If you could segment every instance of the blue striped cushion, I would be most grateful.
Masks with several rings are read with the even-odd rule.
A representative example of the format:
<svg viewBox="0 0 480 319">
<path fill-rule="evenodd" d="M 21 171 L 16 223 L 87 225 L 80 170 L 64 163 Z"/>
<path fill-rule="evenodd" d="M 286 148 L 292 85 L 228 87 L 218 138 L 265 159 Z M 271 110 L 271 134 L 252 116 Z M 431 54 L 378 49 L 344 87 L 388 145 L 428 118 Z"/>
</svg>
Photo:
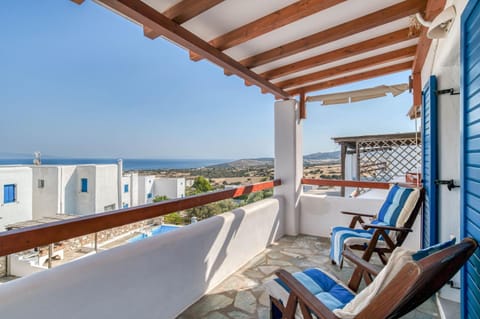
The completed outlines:
<svg viewBox="0 0 480 319">
<path fill-rule="evenodd" d="M 394 185 L 390 190 L 385 201 L 382 206 L 378 214 L 378 220 L 388 225 L 395 226 L 398 218 L 409 196 L 413 192 L 413 188 L 406 188 Z"/>
<path fill-rule="evenodd" d="M 341 309 L 354 298 L 354 294 L 340 283 L 338 280 L 318 268 L 313 268 L 300 272 L 291 274 L 299 281 L 329 309 L 333 311 L 335 309 Z M 275 282 L 283 288 L 288 294 L 291 290 L 285 283 L 276 277 Z M 282 300 L 285 305 L 288 300 Z M 280 296 L 272 296 L 278 299 Z"/>
<path fill-rule="evenodd" d="M 339 226 L 332 229 L 331 241 L 330 252 L 330 258 L 339 265 L 341 264 L 343 257 L 342 253 L 344 248 L 344 243 L 346 239 L 353 237 L 359 237 L 369 239 L 371 239 L 373 234 L 369 230 L 359 229 L 351 229 L 353 228 Z"/>
<path fill-rule="evenodd" d="M 422 249 L 418 251 L 412 255 L 412 259 L 416 261 L 420 260 L 433 254 L 439 251 L 454 245 L 456 241 L 455 237 L 450 240 L 445 242 L 442 242 L 432 246 Z"/>
</svg>

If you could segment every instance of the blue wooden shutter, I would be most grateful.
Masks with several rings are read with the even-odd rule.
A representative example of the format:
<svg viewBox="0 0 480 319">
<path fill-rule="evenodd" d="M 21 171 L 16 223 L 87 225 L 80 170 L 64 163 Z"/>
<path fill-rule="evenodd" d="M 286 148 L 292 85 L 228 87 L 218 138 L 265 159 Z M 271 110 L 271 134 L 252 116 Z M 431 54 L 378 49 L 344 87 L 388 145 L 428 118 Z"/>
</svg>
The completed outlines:
<svg viewBox="0 0 480 319">
<path fill-rule="evenodd" d="M 461 47 L 461 82 L 462 138 L 461 193 L 461 237 L 474 237 L 480 243 L 480 0 L 470 0 L 462 16 Z M 462 318 L 469 319 L 480 318 L 480 253 L 478 248 L 475 253 L 468 261 L 462 272 Z"/>
<path fill-rule="evenodd" d="M 422 126 L 422 173 L 423 183 L 425 190 L 425 198 L 423 215 L 422 242 L 423 248 L 438 243 L 438 216 L 437 193 L 437 186 L 434 181 L 438 178 L 438 157 L 437 146 L 438 142 L 437 125 L 437 97 L 436 93 L 437 89 L 436 76 L 431 76 L 423 91 Z"/>
<path fill-rule="evenodd" d="M 16 198 L 16 194 L 15 184 L 7 184 L 9 185 L 4 185 L 4 203 L 10 203 L 15 202 Z"/>
<path fill-rule="evenodd" d="M 81 181 L 81 192 L 88 192 L 88 179 L 86 178 L 82 178 Z"/>
</svg>

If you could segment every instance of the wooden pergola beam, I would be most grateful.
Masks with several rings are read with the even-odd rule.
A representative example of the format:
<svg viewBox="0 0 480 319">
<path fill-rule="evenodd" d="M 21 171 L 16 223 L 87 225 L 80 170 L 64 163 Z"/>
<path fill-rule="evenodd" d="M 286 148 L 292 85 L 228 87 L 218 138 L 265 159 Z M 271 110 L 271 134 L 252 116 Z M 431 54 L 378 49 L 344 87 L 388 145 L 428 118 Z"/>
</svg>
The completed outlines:
<svg viewBox="0 0 480 319">
<path fill-rule="evenodd" d="M 178 24 L 184 23 L 198 15 L 206 11 L 220 3 L 225 0 L 183 0 L 163 12 L 163 15 L 170 19 Z"/>
<path fill-rule="evenodd" d="M 212 46 L 194 34 L 166 17 L 140 0 L 97 0 L 100 2 L 141 24 L 161 34 L 172 41 L 185 48 L 192 51 L 197 52 L 222 68 L 239 76 L 245 80 L 260 87 L 264 91 L 272 94 L 277 97 L 286 98 L 290 98 L 289 94 L 263 78 Z"/>
<path fill-rule="evenodd" d="M 431 45 L 432 40 L 427 37 L 427 27 L 422 27 L 416 55 L 413 66 L 413 72 L 421 72 Z M 428 20 L 433 20 L 443 9 L 447 0 L 429 0 L 426 7 L 424 19 Z"/>
<path fill-rule="evenodd" d="M 276 83 L 274 84 L 284 89 L 285 89 L 324 79 L 335 76 L 339 74 L 347 73 L 382 64 L 409 57 L 413 57 L 416 51 L 416 45 L 400 49 L 364 59 L 350 63 L 337 66 L 327 69 L 294 78 Z"/>
<path fill-rule="evenodd" d="M 314 67 L 337 61 L 343 59 L 367 52 L 405 41 L 415 38 L 417 35 L 409 36 L 409 28 L 399 30 L 371 39 L 328 52 L 309 58 L 299 61 L 262 73 L 261 76 L 267 79 L 274 79 L 286 75 L 305 70 Z"/>
<path fill-rule="evenodd" d="M 306 17 L 336 5 L 347 0 L 301 0 L 247 24 L 220 36 L 210 41 L 213 46 L 223 51 L 262 35 Z"/>
<path fill-rule="evenodd" d="M 301 0 L 297 2 L 274 12 L 222 35 L 208 42 L 220 50 L 223 51 L 272 31 L 306 17 L 336 5 L 347 0 Z M 202 59 L 201 55 L 193 54 L 190 55 L 192 61 L 198 61 Z"/>
<path fill-rule="evenodd" d="M 427 38 L 427 27 L 422 27 L 419 41 L 412 68 L 413 86 L 413 107 L 420 107 L 422 104 L 422 85 L 421 72 L 425 63 L 432 41 L 431 39 Z M 426 7 L 424 19 L 431 20 L 435 18 L 443 9 L 447 0 L 429 0 Z"/>
<path fill-rule="evenodd" d="M 408 61 L 403 63 L 363 72 L 355 74 L 348 76 L 338 78 L 327 81 L 306 86 L 287 91 L 288 94 L 293 95 L 301 94 L 302 92 L 309 93 L 307 92 L 317 91 L 341 85 L 355 82 L 386 75 L 406 70 L 411 69 L 412 65 L 412 61 Z"/>
<path fill-rule="evenodd" d="M 423 12 L 426 4 L 426 0 L 407 0 L 375 12 L 328 29 L 286 44 L 280 46 L 245 59 L 240 62 L 243 65 L 251 68 L 271 62 L 306 50 L 362 32 L 367 30 L 408 16 L 419 12 Z"/>
<path fill-rule="evenodd" d="M 299 118 L 302 119 L 306 119 L 307 116 L 306 111 L 306 99 L 305 92 L 301 92 L 299 95 Z"/>
<path fill-rule="evenodd" d="M 81 4 L 86 0 L 70 0 L 73 2 L 80 5 Z"/>
<path fill-rule="evenodd" d="M 412 80 L 413 100 L 413 105 L 415 109 L 420 108 L 422 104 L 422 87 L 421 72 L 413 72 L 412 75 Z"/>
<path fill-rule="evenodd" d="M 162 14 L 171 20 L 178 24 L 184 23 L 207 10 L 218 4 L 224 0 L 183 0 L 163 12 Z M 155 39 L 163 34 L 158 33 L 153 30 L 144 27 L 144 35 L 151 39 Z"/>
</svg>

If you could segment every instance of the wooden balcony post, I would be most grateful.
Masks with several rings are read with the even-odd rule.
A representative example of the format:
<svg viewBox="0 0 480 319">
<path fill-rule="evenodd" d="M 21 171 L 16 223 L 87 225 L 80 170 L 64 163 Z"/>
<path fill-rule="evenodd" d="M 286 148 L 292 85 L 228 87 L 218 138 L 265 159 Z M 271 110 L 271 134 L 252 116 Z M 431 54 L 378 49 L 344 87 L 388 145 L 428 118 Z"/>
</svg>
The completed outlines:
<svg viewBox="0 0 480 319">
<path fill-rule="evenodd" d="M 276 101 L 274 108 L 275 120 L 275 179 L 282 178 L 282 185 L 274 189 L 275 195 L 280 196 L 284 198 L 284 228 L 287 235 L 299 235 L 299 219 L 300 211 L 299 198 L 302 192 L 301 178 L 303 174 L 302 129 L 299 104 L 294 100 Z"/>
</svg>

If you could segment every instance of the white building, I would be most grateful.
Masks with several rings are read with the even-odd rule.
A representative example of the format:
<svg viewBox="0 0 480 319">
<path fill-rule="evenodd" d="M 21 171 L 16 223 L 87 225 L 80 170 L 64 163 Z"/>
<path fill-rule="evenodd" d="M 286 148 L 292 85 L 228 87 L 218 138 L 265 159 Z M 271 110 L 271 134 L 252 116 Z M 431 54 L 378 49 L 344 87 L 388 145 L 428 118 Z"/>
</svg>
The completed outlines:
<svg viewBox="0 0 480 319">
<path fill-rule="evenodd" d="M 115 164 L 107 165 L 93 165 L 46 165 L 32 166 L 33 176 L 33 180 L 32 184 L 33 190 L 33 219 L 60 214 L 81 215 L 96 212 L 102 212 L 119 208 L 118 197 L 118 179 L 120 166 Z"/>
<path fill-rule="evenodd" d="M 133 173 L 122 176 L 122 185 L 121 189 L 122 193 L 122 207 L 125 208 L 140 205 L 152 203 L 154 198 L 158 196 L 165 196 L 170 199 L 179 198 L 183 198 L 185 195 L 185 178 L 170 178 L 156 177 L 152 175 L 143 176 L 136 173 Z"/>
<path fill-rule="evenodd" d="M 0 185 L 3 189 L 3 199 L 0 204 L 0 230 L 4 230 L 5 225 L 13 224 L 17 222 L 62 214 L 75 215 L 81 215 L 101 212 L 151 203 L 156 196 L 166 196 L 170 198 L 180 198 L 185 196 L 185 178 L 157 178 L 153 176 L 139 176 L 136 172 L 123 176 L 121 162 L 118 164 L 99 165 L 95 164 L 79 165 L 43 165 L 21 166 L 0 166 Z"/>
<path fill-rule="evenodd" d="M 0 186 L 2 190 L 2 197 L 0 201 L 0 231 L 5 230 L 5 225 L 15 223 L 19 221 L 31 219 L 32 217 L 32 171 L 29 167 L 15 166 L 0 166 Z"/>
</svg>

